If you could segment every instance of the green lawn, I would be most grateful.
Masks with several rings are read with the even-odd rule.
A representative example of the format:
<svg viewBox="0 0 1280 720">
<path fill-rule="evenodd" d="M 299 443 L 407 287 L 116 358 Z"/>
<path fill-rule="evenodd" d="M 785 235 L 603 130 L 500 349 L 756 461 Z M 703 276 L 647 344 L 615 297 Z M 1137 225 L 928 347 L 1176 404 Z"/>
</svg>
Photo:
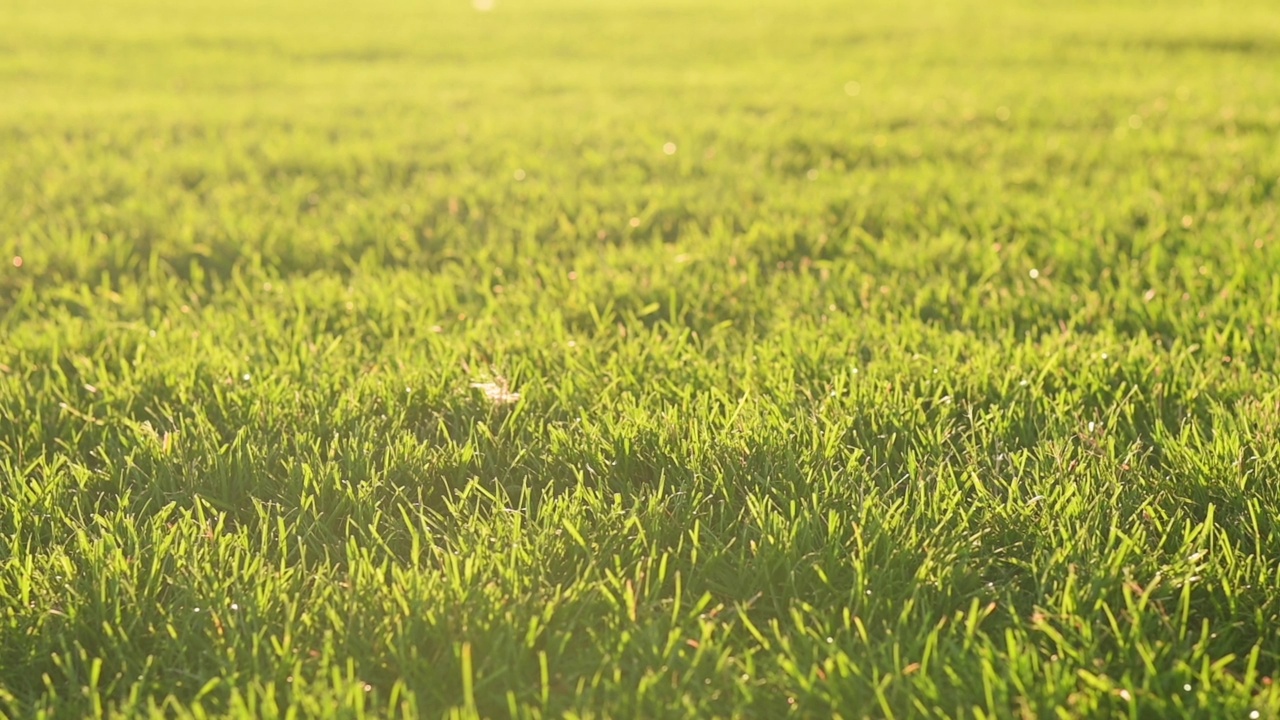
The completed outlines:
<svg viewBox="0 0 1280 720">
<path fill-rule="evenodd" d="M 1280 16 L 1271 0 L 1147 2 L 732 0 L 549 0 L 366 0 L 2 0 L 0 21 L 0 717 L 833 717 L 1280 717 L 1280 384 Z"/>
</svg>

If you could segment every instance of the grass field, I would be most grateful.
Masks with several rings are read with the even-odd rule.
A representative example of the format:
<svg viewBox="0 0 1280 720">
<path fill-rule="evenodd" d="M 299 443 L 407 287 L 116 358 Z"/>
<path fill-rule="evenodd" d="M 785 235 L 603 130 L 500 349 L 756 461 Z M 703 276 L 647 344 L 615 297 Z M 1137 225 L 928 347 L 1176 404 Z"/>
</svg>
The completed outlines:
<svg viewBox="0 0 1280 720">
<path fill-rule="evenodd" d="M 512 0 L 484 1 L 4 0 L 0 19 L 0 716 L 240 717 L 1280 717 L 1280 333 L 1280 16 L 1270 1 L 1051 4 L 1021 0 L 844 3 L 833 0 Z"/>
</svg>

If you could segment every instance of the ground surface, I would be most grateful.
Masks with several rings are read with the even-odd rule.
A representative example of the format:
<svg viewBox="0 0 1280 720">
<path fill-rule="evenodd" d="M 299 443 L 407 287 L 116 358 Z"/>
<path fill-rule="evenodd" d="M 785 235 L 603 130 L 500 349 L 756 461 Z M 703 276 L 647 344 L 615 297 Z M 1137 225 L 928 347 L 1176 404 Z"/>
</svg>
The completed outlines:
<svg viewBox="0 0 1280 720">
<path fill-rule="evenodd" d="M 1280 20 L 1268 3 L 917 2 L 876 5 L 778 0 L 501 0 L 487 13 L 466 2 L 332 2 L 5 0 L 0 18 L 0 714 L 404 715 L 726 717 L 1278 716 L 1280 653 L 1280 236 Z"/>
</svg>

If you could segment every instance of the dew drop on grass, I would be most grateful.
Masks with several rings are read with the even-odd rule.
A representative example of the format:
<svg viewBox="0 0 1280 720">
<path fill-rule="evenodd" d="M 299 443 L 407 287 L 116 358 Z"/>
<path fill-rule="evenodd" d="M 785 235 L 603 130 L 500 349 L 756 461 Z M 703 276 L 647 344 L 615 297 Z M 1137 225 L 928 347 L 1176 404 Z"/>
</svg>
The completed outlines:
<svg viewBox="0 0 1280 720">
<path fill-rule="evenodd" d="M 233 611 L 237 611 L 240 609 L 238 604 L 234 603 L 230 604 L 230 609 Z"/>
<path fill-rule="evenodd" d="M 1040 275 L 1040 271 L 1036 268 L 1032 268 L 1029 272 L 1029 274 L 1032 279 L 1038 279 Z"/>
<path fill-rule="evenodd" d="M 12 261 L 13 267 L 17 268 L 21 268 L 24 262 L 22 256 L 13 256 Z"/>
<path fill-rule="evenodd" d="M 673 155 L 677 152 L 677 148 L 676 143 L 668 142 L 663 145 L 663 153 L 669 156 Z"/>
<path fill-rule="evenodd" d="M 1192 690 L 1192 686 L 1189 684 L 1184 684 L 1183 688 L 1185 692 L 1189 692 Z"/>
<path fill-rule="evenodd" d="M 526 177 L 526 172 L 522 169 L 518 169 L 514 171 L 513 176 L 516 181 L 523 181 Z"/>
<path fill-rule="evenodd" d="M 245 373 L 242 377 L 243 380 L 247 382 L 251 380 L 251 376 L 249 373 Z"/>
</svg>

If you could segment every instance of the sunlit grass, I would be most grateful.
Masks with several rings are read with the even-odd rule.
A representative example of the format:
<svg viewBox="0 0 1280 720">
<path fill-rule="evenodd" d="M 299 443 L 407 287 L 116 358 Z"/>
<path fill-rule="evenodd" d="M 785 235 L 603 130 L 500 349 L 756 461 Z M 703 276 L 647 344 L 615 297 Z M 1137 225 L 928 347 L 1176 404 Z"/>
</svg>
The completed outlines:
<svg viewBox="0 0 1280 720">
<path fill-rule="evenodd" d="M 232 4 L 9 0 L 0 14 L 0 715 L 646 717 L 1277 717 L 1280 713 L 1280 407 L 1276 217 L 1280 175 L 1280 17 L 1265 3 L 1068 4 L 948 2 L 896 4 L 543 0 Z"/>
</svg>

